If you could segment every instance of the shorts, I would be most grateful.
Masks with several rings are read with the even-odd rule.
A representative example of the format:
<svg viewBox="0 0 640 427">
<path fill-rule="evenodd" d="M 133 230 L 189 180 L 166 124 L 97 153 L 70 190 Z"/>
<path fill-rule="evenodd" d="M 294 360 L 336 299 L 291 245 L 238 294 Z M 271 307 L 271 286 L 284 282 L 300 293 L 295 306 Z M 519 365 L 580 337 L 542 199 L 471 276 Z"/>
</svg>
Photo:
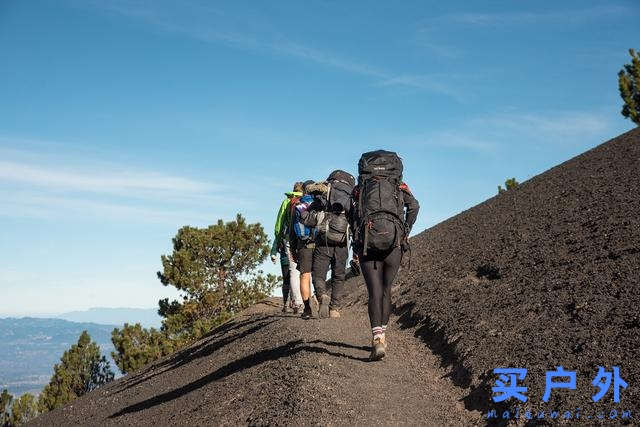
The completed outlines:
<svg viewBox="0 0 640 427">
<path fill-rule="evenodd" d="M 311 273 L 312 269 L 313 258 L 313 254 L 314 248 L 303 247 L 298 250 L 297 255 L 298 262 L 297 267 L 301 274 L 307 273 Z"/>
</svg>

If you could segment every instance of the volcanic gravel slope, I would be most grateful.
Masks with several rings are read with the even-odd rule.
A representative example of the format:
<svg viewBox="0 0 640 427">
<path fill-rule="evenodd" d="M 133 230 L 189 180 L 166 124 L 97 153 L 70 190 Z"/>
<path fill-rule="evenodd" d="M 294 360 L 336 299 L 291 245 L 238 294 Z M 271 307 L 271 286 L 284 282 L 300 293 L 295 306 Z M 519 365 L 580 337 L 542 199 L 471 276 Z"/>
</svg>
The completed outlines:
<svg viewBox="0 0 640 427">
<path fill-rule="evenodd" d="M 494 367 L 528 368 L 528 373 L 522 385 L 529 387 L 527 404 L 511 399 L 507 405 L 511 407 L 574 410 L 581 407 L 582 418 L 621 409 L 631 410 L 636 424 L 640 414 L 640 130 L 635 129 L 561 164 L 507 192 L 492 198 L 412 238 L 414 268 L 398 277 L 395 301 L 401 324 L 421 326 L 419 332 L 456 372 L 454 379 L 458 385 L 474 388 L 465 401 L 467 408 L 478 409 L 485 415 L 490 406 L 491 388 L 495 383 Z M 611 391 L 595 405 L 591 398 L 598 390 L 591 385 L 599 367 L 618 366 L 629 388 L 620 391 L 621 402 L 614 405 Z M 553 390 L 549 402 L 543 403 L 546 370 L 555 370 L 556 365 L 577 373 L 577 390 Z"/>
<path fill-rule="evenodd" d="M 36 420 L 35 425 L 112 424 L 174 424 L 193 425 L 216 424 L 379 424 L 471 425 L 485 423 L 487 409 L 541 408 L 564 411 L 581 408 L 582 421 L 600 411 L 630 409 L 636 421 L 639 409 L 640 362 L 637 357 L 640 346 L 640 174 L 640 129 L 636 129 L 589 151 L 412 238 L 412 269 L 402 268 L 394 291 L 395 313 L 389 329 L 389 356 L 380 362 L 366 362 L 370 335 L 366 312 L 366 295 L 360 278 L 348 282 L 350 295 L 341 319 L 303 319 L 279 313 L 273 302 L 260 304 L 215 330 L 211 335 L 187 349 L 122 378 Z M 527 368 L 528 403 L 522 405 L 512 399 L 498 407 L 491 403 L 494 367 Z M 609 392 L 597 405 L 590 401 L 595 389 L 590 385 L 598 366 L 619 366 L 622 377 L 629 385 L 616 406 Z M 577 390 L 553 390 L 549 403 L 541 403 L 546 371 L 561 366 L 577 373 Z"/>
<path fill-rule="evenodd" d="M 368 362 L 370 334 L 364 299 L 360 297 L 351 301 L 342 318 L 304 320 L 291 314 L 281 314 L 274 299 L 258 305 L 217 329 L 208 337 L 185 350 L 122 378 L 80 398 L 63 408 L 47 413 L 35 420 L 34 425 L 255 425 L 383 425 L 394 424 L 475 425 L 481 423 L 480 413 L 466 410 L 461 402 L 463 391 L 451 383 L 438 360 L 417 337 L 394 326 L 390 332 L 390 348 L 394 349 L 384 361 Z M 351 282 L 350 287 L 361 286 L 353 295 L 362 295 L 362 283 Z"/>
</svg>

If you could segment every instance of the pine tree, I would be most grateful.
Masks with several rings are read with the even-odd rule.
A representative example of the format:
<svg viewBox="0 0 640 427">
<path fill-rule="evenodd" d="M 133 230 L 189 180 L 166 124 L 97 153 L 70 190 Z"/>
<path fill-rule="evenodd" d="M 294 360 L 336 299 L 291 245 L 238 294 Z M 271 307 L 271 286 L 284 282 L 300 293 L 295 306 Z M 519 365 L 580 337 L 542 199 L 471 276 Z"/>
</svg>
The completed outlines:
<svg viewBox="0 0 640 427">
<path fill-rule="evenodd" d="M 60 362 L 54 366 L 54 373 L 49 382 L 40 395 L 39 400 L 39 407 L 42 412 L 55 409 L 100 386 L 112 380 L 114 375 L 106 358 L 101 355 L 99 346 L 92 340 L 87 331 L 83 331 L 78 340 L 77 344 L 72 345 L 70 349 L 64 352 Z"/>
<path fill-rule="evenodd" d="M 115 350 L 112 354 L 113 358 L 121 372 L 125 373 L 132 372 L 159 358 L 172 353 L 177 349 L 177 343 L 170 339 L 167 334 L 154 328 L 145 329 L 139 323 L 134 325 L 125 324 L 122 329 L 115 328 L 112 334 L 112 340 Z"/>
<path fill-rule="evenodd" d="M 619 89 L 620 95 L 624 103 L 621 113 L 624 117 L 631 119 L 636 125 L 640 126 L 640 56 L 632 49 L 628 49 L 631 56 L 631 63 L 624 65 L 622 70 L 619 71 L 618 76 Z"/>
<path fill-rule="evenodd" d="M 117 351 L 111 354 L 122 372 L 130 372 L 156 359 L 185 346 L 209 332 L 212 328 L 223 322 L 241 310 L 269 295 L 277 284 L 277 277 L 257 270 L 258 265 L 267 258 L 270 249 L 268 238 L 260 224 L 248 224 L 239 213 L 235 220 L 225 223 L 221 220 L 207 228 L 181 227 L 173 240 L 173 251 L 171 255 L 161 257 L 163 268 L 157 275 L 163 285 L 176 287 L 182 294 L 180 301 L 165 299 L 159 301 L 159 313 L 164 319 L 160 331 L 143 329 L 140 325 L 128 325 L 112 332 L 112 341 Z"/>
<path fill-rule="evenodd" d="M 503 189 L 501 185 L 498 185 L 498 194 L 500 194 L 504 192 L 512 189 L 518 186 L 519 185 L 518 181 L 514 178 L 510 178 L 505 181 L 505 189 L 504 187 Z"/>
<path fill-rule="evenodd" d="M 32 394 L 26 393 L 21 396 L 13 402 L 11 408 L 10 425 L 14 427 L 22 425 L 37 417 L 39 413 L 38 408 L 38 403 L 36 399 Z"/>
<path fill-rule="evenodd" d="M 0 426 L 4 426 L 8 425 L 9 421 L 10 408 L 13 397 L 8 391 L 8 390 L 4 388 L 0 396 Z"/>
<path fill-rule="evenodd" d="M 262 271 L 256 271 L 257 266 L 268 257 L 269 249 L 268 238 L 260 224 L 247 224 L 244 218 L 239 213 L 234 221 L 225 223 L 220 219 L 217 224 L 201 229 L 187 226 L 180 229 L 173 241 L 173 254 L 161 257 L 163 270 L 156 274 L 164 286 L 172 285 L 183 293 L 183 302 L 163 300 L 159 302 L 160 308 L 159 313 L 165 317 L 163 328 L 173 339 L 181 339 L 186 335 L 188 340 L 199 338 L 215 326 L 243 309 L 268 295 L 276 285 L 276 277 L 272 275 L 264 275 Z"/>
</svg>

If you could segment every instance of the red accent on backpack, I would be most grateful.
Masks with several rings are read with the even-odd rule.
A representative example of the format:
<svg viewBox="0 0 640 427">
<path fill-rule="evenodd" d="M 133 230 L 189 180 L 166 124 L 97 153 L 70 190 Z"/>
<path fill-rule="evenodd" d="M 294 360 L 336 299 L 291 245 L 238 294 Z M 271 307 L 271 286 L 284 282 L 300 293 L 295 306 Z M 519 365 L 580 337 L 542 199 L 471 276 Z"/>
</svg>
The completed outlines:
<svg viewBox="0 0 640 427">
<path fill-rule="evenodd" d="M 404 191 L 409 194 L 412 195 L 411 191 L 406 183 L 402 182 L 399 187 L 402 191 Z"/>
</svg>

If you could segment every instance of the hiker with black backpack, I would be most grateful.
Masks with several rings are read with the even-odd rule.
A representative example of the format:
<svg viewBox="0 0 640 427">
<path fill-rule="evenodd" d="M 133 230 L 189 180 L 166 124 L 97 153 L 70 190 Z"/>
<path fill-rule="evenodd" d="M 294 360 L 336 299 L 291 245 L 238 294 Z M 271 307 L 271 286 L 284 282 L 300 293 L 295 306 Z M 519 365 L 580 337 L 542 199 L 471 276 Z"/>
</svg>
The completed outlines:
<svg viewBox="0 0 640 427">
<path fill-rule="evenodd" d="M 346 273 L 346 267 L 349 251 L 348 245 L 350 230 L 348 216 L 351 206 L 351 194 L 355 185 L 355 180 L 353 176 L 343 170 L 335 170 L 330 174 L 325 182 L 309 186 L 308 191 L 315 199 L 301 216 L 305 225 L 315 228 L 315 246 L 313 253 L 312 273 L 314 286 L 319 303 L 318 317 L 325 318 L 330 317 L 335 318 L 340 317 L 339 311 Z M 329 269 L 331 269 L 330 290 L 326 279 Z"/>
<path fill-rule="evenodd" d="M 310 180 L 303 182 L 303 193 L 302 197 L 291 199 L 290 206 L 291 223 L 290 232 L 290 238 L 291 250 L 293 261 L 297 263 L 297 268 L 300 274 L 300 290 L 304 307 L 302 315 L 303 319 L 308 319 L 312 317 L 311 301 L 311 277 L 313 257 L 313 253 L 315 246 L 315 228 L 305 225 L 303 221 L 303 217 L 314 200 L 314 197 L 308 192 L 315 181 Z"/>
<path fill-rule="evenodd" d="M 366 284 L 369 296 L 368 309 L 372 332 L 372 343 L 371 360 L 379 360 L 386 355 L 387 343 L 385 335 L 391 311 L 391 289 L 402 261 L 403 253 L 409 249 L 408 236 L 419 212 L 419 203 L 413 196 L 408 187 L 402 180 L 403 164 L 397 153 L 381 150 L 363 153 L 358 164 L 358 182 L 352 194 L 352 205 L 350 217 L 354 233 L 353 246 L 355 257 L 357 256 Z"/>
</svg>

